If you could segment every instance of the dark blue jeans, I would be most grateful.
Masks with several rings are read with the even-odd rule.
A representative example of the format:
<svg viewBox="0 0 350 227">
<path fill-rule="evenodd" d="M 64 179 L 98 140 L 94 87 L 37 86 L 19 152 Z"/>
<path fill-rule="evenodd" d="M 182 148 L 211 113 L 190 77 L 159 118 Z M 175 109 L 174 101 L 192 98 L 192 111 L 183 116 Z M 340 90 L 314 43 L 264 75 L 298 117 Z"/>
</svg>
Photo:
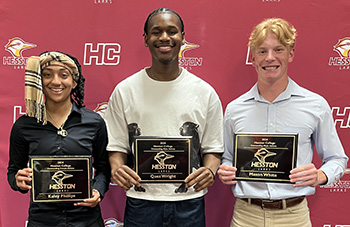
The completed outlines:
<svg viewBox="0 0 350 227">
<path fill-rule="evenodd" d="M 124 217 L 124 227 L 205 227 L 205 214 L 204 197 L 189 200 L 169 202 L 167 201 L 153 201 L 137 199 L 127 197 L 125 212 Z"/>
</svg>

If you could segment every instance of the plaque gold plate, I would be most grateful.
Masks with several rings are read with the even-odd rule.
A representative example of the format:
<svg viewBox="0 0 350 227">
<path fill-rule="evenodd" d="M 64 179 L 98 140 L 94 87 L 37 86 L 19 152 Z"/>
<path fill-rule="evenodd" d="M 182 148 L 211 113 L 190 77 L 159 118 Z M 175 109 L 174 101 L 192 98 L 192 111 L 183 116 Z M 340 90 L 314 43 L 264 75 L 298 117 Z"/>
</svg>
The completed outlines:
<svg viewBox="0 0 350 227">
<path fill-rule="evenodd" d="M 168 183 L 183 182 L 186 177 L 190 174 L 190 160 L 191 140 L 191 136 L 167 137 L 136 136 L 134 141 L 135 169 L 136 173 L 141 177 L 143 183 Z"/>
<path fill-rule="evenodd" d="M 234 149 L 233 166 L 237 168 L 236 176 L 236 180 L 259 181 L 285 183 L 291 183 L 289 178 L 290 170 L 296 167 L 298 143 L 298 134 L 270 134 L 266 133 L 262 134 L 258 133 L 250 134 L 252 133 L 236 133 L 234 136 Z"/>
<path fill-rule="evenodd" d="M 33 202 L 75 202 L 82 201 L 87 198 L 90 198 L 92 193 L 91 186 L 92 167 L 91 164 L 91 156 L 30 156 L 30 165 L 33 170 L 31 195 Z"/>
</svg>

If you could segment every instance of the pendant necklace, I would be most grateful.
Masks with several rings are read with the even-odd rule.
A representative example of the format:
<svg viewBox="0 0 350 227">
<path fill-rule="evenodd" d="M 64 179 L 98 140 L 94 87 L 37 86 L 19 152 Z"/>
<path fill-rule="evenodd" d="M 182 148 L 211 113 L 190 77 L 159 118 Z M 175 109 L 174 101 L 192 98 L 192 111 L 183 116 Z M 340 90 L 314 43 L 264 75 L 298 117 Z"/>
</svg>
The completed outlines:
<svg viewBox="0 0 350 227">
<path fill-rule="evenodd" d="M 68 134 L 68 132 L 64 129 L 63 128 L 66 121 L 68 117 L 68 115 L 64 122 L 60 127 L 57 132 L 57 134 L 63 136 L 61 137 L 66 137 Z M 46 111 L 50 117 L 54 122 L 56 125 L 59 125 L 51 115 L 49 112 L 49 111 L 46 110 Z"/>
</svg>

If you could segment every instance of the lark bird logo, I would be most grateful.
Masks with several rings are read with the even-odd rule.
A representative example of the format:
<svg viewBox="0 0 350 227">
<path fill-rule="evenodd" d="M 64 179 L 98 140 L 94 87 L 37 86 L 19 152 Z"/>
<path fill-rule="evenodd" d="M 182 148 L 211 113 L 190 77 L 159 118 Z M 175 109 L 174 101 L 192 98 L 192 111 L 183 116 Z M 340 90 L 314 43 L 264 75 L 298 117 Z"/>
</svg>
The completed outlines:
<svg viewBox="0 0 350 227">
<path fill-rule="evenodd" d="M 349 37 L 345 37 L 347 38 L 344 38 L 338 41 L 339 42 L 335 45 L 333 50 L 337 52 L 340 56 L 341 57 L 350 57 L 350 39 Z"/>
<path fill-rule="evenodd" d="M 53 180 L 59 185 L 63 185 L 63 180 L 69 178 L 74 176 L 69 174 L 62 172 L 64 171 L 58 171 L 50 178 Z"/>
<path fill-rule="evenodd" d="M 199 45 L 187 42 L 187 41 L 184 42 L 186 43 L 182 45 L 179 53 L 179 58 L 185 57 L 184 56 L 184 52 L 186 52 L 188 50 L 195 49 L 199 47 Z"/>
<path fill-rule="evenodd" d="M 258 162 L 265 163 L 265 159 L 268 157 L 278 155 L 275 153 L 270 151 L 265 148 L 262 148 L 260 149 L 253 155 L 260 161 Z"/>
<path fill-rule="evenodd" d="M 102 102 L 104 103 L 99 103 L 98 105 L 93 111 L 98 114 L 103 118 L 104 118 L 107 108 L 108 104 L 107 102 Z"/>
<path fill-rule="evenodd" d="M 173 158 L 175 156 L 166 153 L 163 151 L 158 152 L 155 156 L 154 159 L 155 160 L 161 165 L 164 166 L 165 164 L 165 160 Z"/>
<path fill-rule="evenodd" d="M 10 39 L 8 43 L 5 46 L 5 50 L 11 53 L 13 57 L 23 57 L 22 54 L 23 51 L 28 49 L 36 47 L 38 45 L 26 42 L 20 38 L 16 37 L 11 39 Z"/>
<path fill-rule="evenodd" d="M 108 218 L 108 219 L 104 221 L 104 223 L 105 227 L 120 227 L 124 226 L 123 223 L 124 222 L 121 222 L 114 218 Z"/>
<path fill-rule="evenodd" d="M 344 174 L 350 174 L 350 168 L 346 168 L 344 172 Z"/>
</svg>

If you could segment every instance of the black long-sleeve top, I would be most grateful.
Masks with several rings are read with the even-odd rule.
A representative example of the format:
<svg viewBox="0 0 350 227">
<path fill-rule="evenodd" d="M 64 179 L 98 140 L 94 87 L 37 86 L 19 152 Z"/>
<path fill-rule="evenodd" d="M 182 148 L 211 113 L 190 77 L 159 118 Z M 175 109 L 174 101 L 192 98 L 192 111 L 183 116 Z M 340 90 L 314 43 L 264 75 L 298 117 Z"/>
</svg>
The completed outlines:
<svg viewBox="0 0 350 227">
<path fill-rule="evenodd" d="M 29 155 L 92 155 L 93 159 L 93 166 L 95 170 L 91 188 L 98 190 L 102 199 L 107 191 L 109 186 L 110 178 L 110 168 L 106 146 L 108 141 L 106 128 L 104 120 L 97 114 L 85 108 L 80 108 L 73 102 L 72 110 L 63 127 L 69 134 L 65 137 L 57 134 L 57 128 L 49 122 L 45 125 L 37 122 L 36 118 L 25 116 L 21 116 L 14 124 L 11 131 L 8 172 L 8 181 L 12 189 L 24 193 L 28 193 L 17 187 L 15 176 L 18 170 L 28 167 Z M 101 217 L 99 204 L 93 208 L 80 206 L 74 206 L 73 202 L 33 203 L 31 198 L 28 221 L 36 226 L 67 226 L 84 227 L 89 225 Z"/>
</svg>

